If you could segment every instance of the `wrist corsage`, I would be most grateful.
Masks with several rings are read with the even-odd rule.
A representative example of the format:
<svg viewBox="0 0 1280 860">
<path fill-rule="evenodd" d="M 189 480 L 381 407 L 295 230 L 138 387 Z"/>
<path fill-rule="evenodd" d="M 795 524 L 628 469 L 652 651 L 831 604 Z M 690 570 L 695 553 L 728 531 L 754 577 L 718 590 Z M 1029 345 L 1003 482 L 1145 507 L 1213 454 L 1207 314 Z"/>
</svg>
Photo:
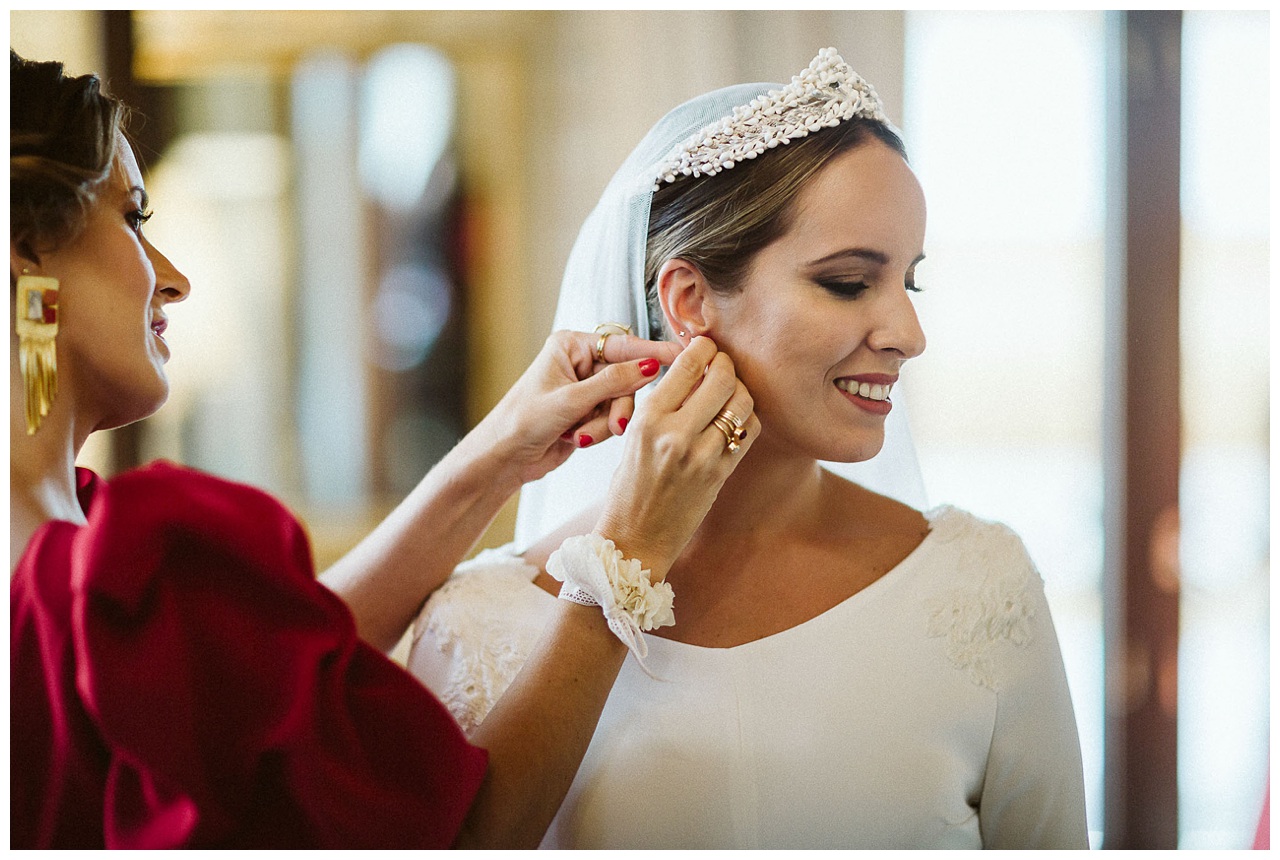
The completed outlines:
<svg viewBox="0 0 1280 860">
<path fill-rule="evenodd" d="M 642 569 L 640 560 L 624 558 L 612 541 L 593 533 L 569 538 L 546 560 L 547 573 L 563 583 L 559 597 L 584 605 L 600 605 L 612 631 L 631 651 L 643 670 L 653 678 L 643 661 L 648 649 L 641 632 L 674 625 L 673 590 L 666 582 L 650 583 L 650 571 Z"/>
</svg>

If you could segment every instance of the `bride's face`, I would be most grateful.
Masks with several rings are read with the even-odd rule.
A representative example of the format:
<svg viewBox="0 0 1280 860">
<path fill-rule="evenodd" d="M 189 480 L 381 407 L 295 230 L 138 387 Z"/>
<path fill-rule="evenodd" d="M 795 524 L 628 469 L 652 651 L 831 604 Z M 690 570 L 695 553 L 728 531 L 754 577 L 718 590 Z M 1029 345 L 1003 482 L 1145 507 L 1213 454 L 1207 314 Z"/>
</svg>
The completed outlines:
<svg viewBox="0 0 1280 860">
<path fill-rule="evenodd" d="M 739 291 L 711 296 L 707 332 L 733 359 L 739 376 L 752 394 L 763 429 L 758 444 L 826 460 L 852 462 L 872 458 L 883 446 L 885 417 L 892 408 L 888 387 L 898 380 L 904 362 L 924 351 L 925 338 L 912 303 L 916 265 L 922 260 L 926 215 L 924 195 L 914 174 L 899 154 L 876 140 L 844 153 L 820 171 L 799 194 L 791 230 L 757 254 Z"/>
</svg>

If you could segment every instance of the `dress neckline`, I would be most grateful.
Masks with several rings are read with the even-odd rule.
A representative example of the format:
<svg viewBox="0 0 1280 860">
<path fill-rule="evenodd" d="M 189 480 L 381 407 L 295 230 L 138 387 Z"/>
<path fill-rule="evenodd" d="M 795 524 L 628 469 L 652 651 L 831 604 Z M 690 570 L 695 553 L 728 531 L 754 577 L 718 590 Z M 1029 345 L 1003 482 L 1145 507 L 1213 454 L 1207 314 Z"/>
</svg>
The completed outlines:
<svg viewBox="0 0 1280 860">
<path fill-rule="evenodd" d="M 958 510 L 950 505 L 939 505 L 923 513 L 930 528 L 922 541 L 895 566 L 871 583 L 823 611 L 793 626 L 754 640 L 727 647 L 704 646 L 653 636 L 645 637 L 650 647 L 675 652 L 686 650 L 692 653 L 745 653 L 753 649 L 766 647 L 794 635 L 803 635 L 809 628 L 826 623 L 832 618 L 877 599 L 877 595 L 890 590 L 899 582 L 908 578 L 910 571 L 920 565 L 922 559 L 938 543 L 948 539 L 948 526 Z M 550 600 L 559 599 L 538 586 L 534 581 L 540 571 L 536 566 L 513 554 L 506 556 L 530 574 L 526 584 L 534 591 Z M 497 552 L 513 553 L 514 542 L 501 548 Z"/>
<path fill-rule="evenodd" d="M 790 638 L 804 635 L 814 628 L 831 622 L 835 618 L 879 600 L 881 595 L 891 591 L 910 579 L 911 572 L 920 567 L 925 556 L 939 543 L 948 538 L 946 526 L 951 516 L 957 509 L 949 505 L 941 505 L 923 513 L 930 527 L 929 531 L 917 546 L 896 565 L 871 583 L 823 611 L 790 627 L 757 639 L 727 647 L 704 646 L 654 636 L 646 637 L 650 647 L 662 651 L 708 654 L 746 654 L 754 650 L 771 647 Z"/>
</svg>

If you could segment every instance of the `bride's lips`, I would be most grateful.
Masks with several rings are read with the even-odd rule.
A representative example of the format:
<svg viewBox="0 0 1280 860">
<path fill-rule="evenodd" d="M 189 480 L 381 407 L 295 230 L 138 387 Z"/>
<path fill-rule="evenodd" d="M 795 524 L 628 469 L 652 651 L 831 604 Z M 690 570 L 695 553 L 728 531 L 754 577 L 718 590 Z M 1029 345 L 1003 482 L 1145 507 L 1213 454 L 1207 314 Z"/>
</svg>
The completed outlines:
<svg viewBox="0 0 1280 860">
<path fill-rule="evenodd" d="M 835 385 L 848 400 L 865 411 L 878 415 L 887 415 L 892 409 L 892 402 L 888 399 L 891 389 L 898 379 L 897 375 L 869 373 L 839 378 L 834 381 Z"/>
</svg>

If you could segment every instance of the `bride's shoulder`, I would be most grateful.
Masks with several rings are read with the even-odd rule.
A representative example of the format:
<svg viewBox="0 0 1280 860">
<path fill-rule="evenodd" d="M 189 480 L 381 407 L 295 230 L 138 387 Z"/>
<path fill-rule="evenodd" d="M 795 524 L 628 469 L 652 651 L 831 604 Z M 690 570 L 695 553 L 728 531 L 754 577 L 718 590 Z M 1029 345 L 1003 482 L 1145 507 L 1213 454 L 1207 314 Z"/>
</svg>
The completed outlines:
<svg viewBox="0 0 1280 860">
<path fill-rule="evenodd" d="M 941 588 L 956 595 L 966 593 L 1021 595 L 1043 590 L 1043 581 L 1021 537 L 1006 523 L 985 518 L 951 505 L 942 505 L 925 512 L 930 527 L 925 578 L 930 588 Z"/>
<path fill-rule="evenodd" d="M 1024 543 L 1015 530 L 1003 522 L 983 517 L 949 504 L 942 504 L 922 514 L 929 523 L 930 535 L 935 543 L 950 547 L 970 558 L 982 558 L 989 562 L 999 559 L 1020 562 L 1029 561 L 1029 557 Z"/>
</svg>

